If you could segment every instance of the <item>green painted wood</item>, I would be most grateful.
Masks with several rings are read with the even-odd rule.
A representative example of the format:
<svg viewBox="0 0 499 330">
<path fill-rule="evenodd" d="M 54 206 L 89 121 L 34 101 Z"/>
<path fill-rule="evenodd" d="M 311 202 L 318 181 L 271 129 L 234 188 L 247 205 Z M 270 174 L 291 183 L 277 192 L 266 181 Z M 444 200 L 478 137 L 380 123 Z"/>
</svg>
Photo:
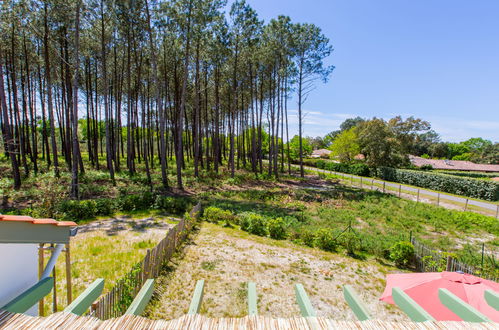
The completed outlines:
<svg viewBox="0 0 499 330">
<path fill-rule="evenodd" d="M 372 318 L 365 305 L 353 288 L 349 285 L 343 285 L 343 291 L 344 297 L 350 307 L 356 316 L 360 321 L 368 320 Z"/>
<path fill-rule="evenodd" d="M 64 309 L 64 312 L 71 313 L 82 316 L 86 312 L 93 302 L 97 300 L 101 294 L 103 290 L 104 286 L 104 279 L 97 279 L 69 305 Z"/>
<path fill-rule="evenodd" d="M 125 314 L 130 315 L 137 315 L 137 316 L 141 315 L 151 298 L 154 290 L 154 279 L 148 279 L 142 287 L 125 313 Z"/>
<path fill-rule="evenodd" d="M 315 310 L 314 310 L 302 284 L 296 284 L 295 287 L 295 291 L 297 302 L 299 306 L 301 313 L 302 317 L 315 317 L 316 315 Z"/>
<path fill-rule="evenodd" d="M 5 310 L 12 313 L 24 313 L 33 306 L 41 299 L 51 292 L 53 288 L 54 282 L 52 277 L 49 277 L 42 280 L 37 283 L 28 289 L 5 305 L 0 308 L 0 310 Z"/>
<path fill-rule="evenodd" d="M 420 306 L 401 289 L 395 286 L 392 290 L 392 297 L 397 306 L 398 306 L 408 315 L 411 320 L 415 322 L 434 321 L 434 318 Z"/>
<path fill-rule="evenodd" d="M 248 315 L 256 315 L 258 314 L 257 303 L 257 298 L 256 287 L 255 283 L 251 282 L 247 282 L 248 298 Z"/>
<path fill-rule="evenodd" d="M 11 221 L 0 221 L 0 243 L 36 243 L 34 244 L 43 243 L 59 243 L 64 244 L 69 243 L 70 237 L 70 227 L 64 226 L 48 225 L 36 225 L 36 230 L 33 230 L 34 228 L 33 224 L 29 222 Z"/>
<path fill-rule="evenodd" d="M 490 320 L 484 315 L 452 293 L 449 290 L 440 288 L 438 293 L 440 301 L 444 305 L 457 315 L 464 321 L 469 322 L 489 322 Z"/>
<path fill-rule="evenodd" d="M 194 291 L 193 297 L 192 297 L 189 309 L 188 314 L 197 314 L 199 313 L 203 297 L 204 285 L 204 280 L 198 280 Z"/>
<path fill-rule="evenodd" d="M 496 310 L 498 310 L 499 312 L 499 295 L 498 293 L 491 290 L 486 290 L 484 294 L 484 297 L 488 304 Z"/>
</svg>

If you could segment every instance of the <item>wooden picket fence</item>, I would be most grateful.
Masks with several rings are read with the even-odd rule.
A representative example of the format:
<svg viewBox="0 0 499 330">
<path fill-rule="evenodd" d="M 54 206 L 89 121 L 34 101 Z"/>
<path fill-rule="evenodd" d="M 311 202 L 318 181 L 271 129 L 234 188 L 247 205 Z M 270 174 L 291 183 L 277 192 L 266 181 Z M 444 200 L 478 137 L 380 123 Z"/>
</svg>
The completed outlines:
<svg viewBox="0 0 499 330">
<path fill-rule="evenodd" d="M 461 271 L 465 273 L 475 275 L 489 280 L 496 281 L 499 279 L 496 274 L 483 271 L 478 267 L 466 264 L 440 251 L 432 249 L 416 240 L 413 236 L 411 240 L 415 250 L 415 261 L 416 269 L 421 272 L 439 272 L 443 270 L 450 271 Z M 432 262 L 425 262 L 424 257 L 431 257 Z"/>
<path fill-rule="evenodd" d="M 183 242 L 199 217 L 201 209 L 201 204 L 199 203 L 189 212 L 189 217 L 185 217 L 174 227 L 169 230 L 164 238 L 152 250 L 148 250 L 144 259 L 133 266 L 131 271 L 121 278 L 111 290 L 92 305 L 90 315 L 97 317 L 102 320 L 118 317 L 123 315 L 146 280 L 152 278 L 156 278 L 159 274 L 163 265 L 168 262 L 176 250 Z"/>
</svg>

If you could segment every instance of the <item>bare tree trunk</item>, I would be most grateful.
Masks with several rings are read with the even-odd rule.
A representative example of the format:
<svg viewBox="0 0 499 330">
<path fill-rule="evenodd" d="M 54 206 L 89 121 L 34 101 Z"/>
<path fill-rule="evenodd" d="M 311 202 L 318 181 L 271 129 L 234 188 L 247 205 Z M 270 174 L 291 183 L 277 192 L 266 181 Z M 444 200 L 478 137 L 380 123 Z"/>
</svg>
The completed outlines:
<svg viewBox="0 0 499 330">
<path fill-rule="evenodd" d="M 78 127 L 78 92 L 79 60 L 79 40 L 80 18 L 80 8 L 81 2 L 77 0 L 76 7 L 75 32 L 74 61 L 73 91 L 73 95 L 72 132 L 72 152 L 73 156 L 72 163 L 72 170 L 71 193 L 72 198 L 77 199 L 79 198 L 78 176 L 79 156 Z"/>
<path fill-rule="evenodd" d="M 12 171 L 14 182 L 14 189 L 18 190 L 21 186 L 21 178 L 20 174 L 19 167 L 15 153 L 16 152 L 10 124 L 9 116 L 7 108 L 6 97 L 4 89 L 3 66 L 3 55 L 0 51 L 0 99 L 2 111 L 3 131 L 3 139 L 5 143 L 7 152 L 9 156 L 11 161 Z"/>
</svg>

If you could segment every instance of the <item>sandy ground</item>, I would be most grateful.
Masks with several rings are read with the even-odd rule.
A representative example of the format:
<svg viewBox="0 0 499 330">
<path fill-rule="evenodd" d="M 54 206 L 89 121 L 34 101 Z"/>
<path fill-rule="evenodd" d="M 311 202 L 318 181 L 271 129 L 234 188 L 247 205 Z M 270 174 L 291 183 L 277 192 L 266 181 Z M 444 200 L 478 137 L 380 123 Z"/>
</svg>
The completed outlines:
<svg viewBox="0 0 499 330">
<path fill-rule="evenodd" d="M 351 284 L 367 305 L 374 317 L 386 320 L 407 320 L 399 309 L 378 300 L 384 288 L 384 279 L 387 272 L 395 272 L 395 269 L 383 266 L 374 261 L 361 261 L 341 255 L 295 245 L 288 241 L 278 241 L 251 235 L 238 230 L 224 228 L 212 224 L 204 223 L 192 242 L 173 265 L 174 270 L 167 275 L 158 279 L 154 298 L 146 311 L 147 317 L 172 319 L 179 317 L 187 312 L 196 281 L 200 279 L 205 279 L 205 288 L 201 314 L 210 317 L 240 317 L 247 314 L 246 289 L 245 282 L 252 281 L 257 285 L 259 315 L 281 317 L 299 316 L 300 312 L 294 296 L 294 284 L 299 283 L 303 284 L 318 315 L 339 320 L 356 320 L 343 297 L 342 285 Z"/>
</svg>

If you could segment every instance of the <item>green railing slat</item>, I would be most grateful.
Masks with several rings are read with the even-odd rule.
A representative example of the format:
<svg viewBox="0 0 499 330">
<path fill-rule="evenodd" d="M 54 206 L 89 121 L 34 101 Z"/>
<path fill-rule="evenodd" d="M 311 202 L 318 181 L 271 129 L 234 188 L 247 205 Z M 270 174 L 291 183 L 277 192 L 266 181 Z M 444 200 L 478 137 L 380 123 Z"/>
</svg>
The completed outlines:
<svg viewBox="0 0 499 330">
<path fill-rule="evenodd" d="M 140 291 L 139 291 L 129 307 L 125 313 L 125 314 L 130 315 L 138 315 L 142 314 L 142 313 L 149 302 L 152 296 L 154 289 L 154 279 L 148 279 L 142 287 Z"/>
<path fill-rule="evenodd" d="M 248 296 L 248 315 L 256 315 L 258 314 L 257 303 L 257 298 L 256 287 L 255 283 L 251 282 L 247 282 Z"/>
<path fill-rule="evenodd" d="M 71 313 L 78 315 L 83 315 L 88 309 L 92 303 L 98 299 L 102 292 L 104 287 L 104 279 L 97 279 L 82 293 L 69 305 L 64 309 L 64 312 Z"/>
<path fill-rule="evenodd" d="M 203 297 L 204 285 L 204 280 L 198 280 L 196 284 L 196 286 L 193 295 L 189 309 L 188 314 L 197 314 L 199 313 Z"/>
<path fill-rule="evenodd" d="M 343 291 L 344 297 L 350 307 L 356 316 L 360 321 L 368 320 L 372 318 L 363 302 L 358 296 L 354 289 L 349 285 L 343 285 Z"/>
<path fill-rule="evenodd" d="M 411 320 L 415 322 L 434 321 L 434 318 L 419 305 L 411 298 L 401 289 L 395 286 L 392 290 L 392 297 L 395 303 L 408 315 Z"/>
<path fill-rule="evenodd" d="M 302 284 L 296 284 L 295 287 L 295 291 L 297 302 L 299 306 L 301 313 L 302 317 L 315 317 L 316 315 L 315 310 L 314 310 L 306 293 Z"/>
<path fill-rule="evenodd" d="M 488 322 L 490 321 L 487 317 L 465 302 L 456 296 L 446 289 L 440 288 L 438 294 L 440 301 L 444 305 L 461 318 L 464 322 Z"/>
<path fill-rule="evenodd" d="M 0 309 L 5 310 L 12 313 L 23 313 L 33 306 L 41 299 L 47 295 L 53 288 L 54 282 L 52 277 L 48 277 L 40 281 L 28 289 L 18 296 L 2 307 Z"/>
<path fill-rule="evenodd" d="M 496 310 L 498 310 L 499 312 L 499 295 L 497 292 L 490 290 L 485 290 L 484 295 L 484 297 L 488 304 Z"/>
</svg>

